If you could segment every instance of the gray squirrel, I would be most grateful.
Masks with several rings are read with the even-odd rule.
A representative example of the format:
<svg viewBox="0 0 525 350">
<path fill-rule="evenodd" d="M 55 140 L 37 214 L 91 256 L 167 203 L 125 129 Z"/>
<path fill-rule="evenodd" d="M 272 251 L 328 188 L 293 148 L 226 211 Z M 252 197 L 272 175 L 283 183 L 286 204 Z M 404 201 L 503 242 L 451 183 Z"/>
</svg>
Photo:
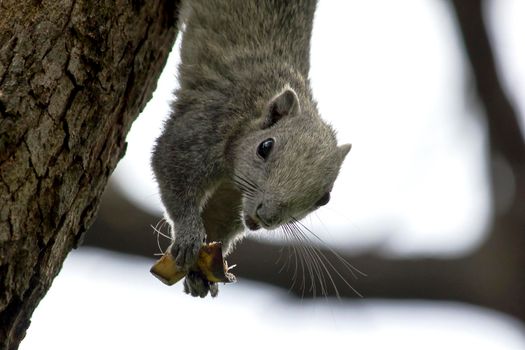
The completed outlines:
<svg viewBox="0 0 525 350">
<path fill-rule="evenodd" d="M 173 240 L 169 248 L 178 266 L 186 269 L 193 265 L 204 242 L 221 241 L 225 255 L 231 251 L 235 242 L 245 230 L 274 229 L 287 222 L 298 220 L 329 201 L 331 191 L 341 165 L 352 145 L 338 146 L 334 130 L 320 118 L 308 80 L 310 40 L 317 0 L 193 0 L 183 2 L 180 14 L 183 33 L 179 71 L 180 88 L 176 91 L 172 114 L 166 121 L 161 136 L 157 139 L 152 156 L 152 166 L 160 191 L 166 219 L 170 223 Z M 191 272 L 184 280 L 184 291 L 194 296 L 218 295 L 218 286 Z"/>
</svg>

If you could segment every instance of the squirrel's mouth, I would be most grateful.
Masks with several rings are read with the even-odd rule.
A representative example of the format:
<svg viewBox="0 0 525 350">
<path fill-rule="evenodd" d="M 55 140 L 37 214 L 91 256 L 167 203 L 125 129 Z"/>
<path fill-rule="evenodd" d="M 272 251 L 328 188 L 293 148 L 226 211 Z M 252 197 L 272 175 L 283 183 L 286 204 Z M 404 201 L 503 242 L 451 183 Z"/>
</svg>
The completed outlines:
<svg viewBox="0 0 525 350">
<path fill-rule="evenodd" d="M 255 219 L 248 215 L 245 215 L 244 218 L 245 225 L 251 230 L 254 231 L 260 229 L 261 227 L 260 223 Z"/>
</svg>

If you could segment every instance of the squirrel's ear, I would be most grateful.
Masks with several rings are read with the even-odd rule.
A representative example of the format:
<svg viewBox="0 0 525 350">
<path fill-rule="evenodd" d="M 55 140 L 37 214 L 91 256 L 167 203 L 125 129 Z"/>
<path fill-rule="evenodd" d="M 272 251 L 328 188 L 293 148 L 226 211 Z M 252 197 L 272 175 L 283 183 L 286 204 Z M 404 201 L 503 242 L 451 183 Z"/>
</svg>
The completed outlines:
<svg viewBox="0 0 525 350">
<path fill-rule="evenodd" d="M 287 88 L 279 94 L 271 99 L 267 106 L 265 112 L 263 128 L 267 128 L 270 127 L 280 120 L 281 118 L 294 115 L 298 113 L 300 108 L 298 96 L 293 89 Z"/>
<path fill-rule="evenodd" d="M 344 159 L 349 152 L 352 146 L 351 144 L 346 144 L 339 146 L 338 149 L 341 156 L 341 159 L 344 160 Z"/>
</svg>

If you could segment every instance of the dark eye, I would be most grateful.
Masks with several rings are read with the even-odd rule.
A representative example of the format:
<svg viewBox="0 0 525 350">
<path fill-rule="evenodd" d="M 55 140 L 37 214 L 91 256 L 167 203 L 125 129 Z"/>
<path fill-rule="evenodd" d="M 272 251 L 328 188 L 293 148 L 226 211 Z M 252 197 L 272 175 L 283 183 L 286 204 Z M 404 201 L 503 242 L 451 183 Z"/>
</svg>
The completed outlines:
<svg viewBox="0 0 525 350">
<path fill-rule="evenodd" d="M 257 149 L 257 154 L 261 157 L 266 160 L 270 153 L 272 149 L 274 143 L 274 139 L 271 138 L 264 141 L 260 144 L 259 145 Z"/>
<path fill-rule="evenodd" d="M 318 206 L 318 207 L 326 205 L 330 200 L 330 193 L 328 192 L 324 194 L 323 197 L 316 202 L 316 206 Z"/>
</svg>

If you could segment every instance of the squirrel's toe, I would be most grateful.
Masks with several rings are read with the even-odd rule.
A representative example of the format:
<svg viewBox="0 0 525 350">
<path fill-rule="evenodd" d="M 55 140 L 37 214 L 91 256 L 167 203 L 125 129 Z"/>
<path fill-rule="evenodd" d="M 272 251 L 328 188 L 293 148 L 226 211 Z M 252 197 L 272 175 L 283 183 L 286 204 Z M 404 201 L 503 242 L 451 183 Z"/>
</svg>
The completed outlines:
<svg viewBox="0 0 525 350">
<path fill-rule="evenodd" d="M 199 297 L 203 298 L 207 296 L 208 291 L 212 297 L 217 296 L 218 292 L 218 287 L 217 283 L 210 282 L 198 273 L 193 272 L 189 272 L 184 281 L 184 291 L 186 294 L 190 294 L 195 297 Z"/>
</svg>

